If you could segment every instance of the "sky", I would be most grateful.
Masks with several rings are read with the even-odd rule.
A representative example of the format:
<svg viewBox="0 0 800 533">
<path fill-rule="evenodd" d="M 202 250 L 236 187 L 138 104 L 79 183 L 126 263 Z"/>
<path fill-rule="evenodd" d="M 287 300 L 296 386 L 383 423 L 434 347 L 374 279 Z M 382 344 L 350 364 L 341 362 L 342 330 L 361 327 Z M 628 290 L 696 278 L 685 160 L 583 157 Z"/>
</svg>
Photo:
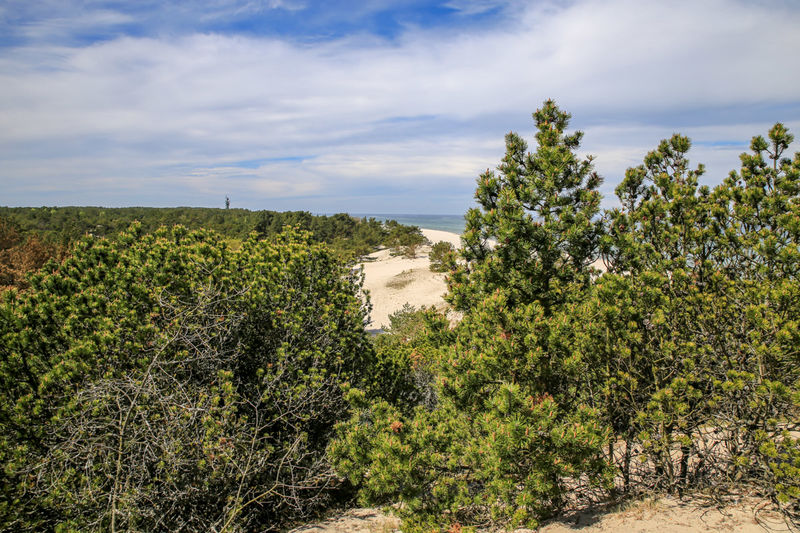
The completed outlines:
<svg viewBox="0 0 800 533">
<path fill-rule="evenodd" d="M 475 180 L 480 173 L 499 164 L 507 131 L 517 131 L 535 151 L 533 113 L 549 97 L 573 116 L 569 128 L 584 131 L 581 155 L 593 154 L 606 206 L 615 205 L 614 191 L 626 168 L 640 164 L 646 153 L 677 131 L 692 138 L 691 160 L 708 168 L 703 183 L 717 184 L 736 168 L 753 135 L 763 135 L 777 121 L 800 133 L 800 2 L 793 0 L 574 0 L 568 1 L 518 0 L 328 0 L 0 0 L 0 205 L 204 206 L 223 207 L 227 195 L 232 207 L 315 212 L 461 214 L 474 203 Z"/>
</svg>

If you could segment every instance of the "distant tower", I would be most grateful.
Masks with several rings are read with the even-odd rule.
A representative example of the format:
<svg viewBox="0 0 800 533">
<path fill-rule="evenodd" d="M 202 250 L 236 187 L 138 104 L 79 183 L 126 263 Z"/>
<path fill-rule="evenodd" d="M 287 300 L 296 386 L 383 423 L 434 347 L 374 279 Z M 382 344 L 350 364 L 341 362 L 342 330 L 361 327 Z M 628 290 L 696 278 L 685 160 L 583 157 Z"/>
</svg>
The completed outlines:
<svg viewBox="0 0 800 533">
<path fill-rule="evenodd" d="M 226 196 L 225 201 L 225 209 L 229 209 L 230 207 L 230 200 L 228 196 Z"/>
</svg>

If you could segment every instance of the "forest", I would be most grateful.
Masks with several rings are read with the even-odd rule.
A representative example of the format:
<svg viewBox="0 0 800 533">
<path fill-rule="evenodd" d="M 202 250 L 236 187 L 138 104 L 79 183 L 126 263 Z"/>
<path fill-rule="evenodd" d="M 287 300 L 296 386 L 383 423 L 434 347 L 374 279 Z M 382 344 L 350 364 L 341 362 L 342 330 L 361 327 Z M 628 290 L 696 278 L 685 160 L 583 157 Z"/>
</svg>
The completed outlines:
<svg viewBox="0 0 800 533">
<path fill-rule="evenodd" d="M 387 333 L 371 337 L 363 329 L 368 310 L 352 255 L 377 244 L 414 245 L 417 231 L 337 215 L 318 222 L 307 214 L 279 214 L 236 210 L 68 208 L 2 209 L 4 252 L 37 241 L 45 262 L 3 293 L 0 314 L 0 522 L 3 531 L 279 531 L 333 508 L 351 505 L 392 506 L 406 532 L 533 528 L 562 511 L 655 494 L 707 493 L 719 499 L 753 492 L 777 505 L 789 526 L 800 527 L 800 156 L 787 151 L 794 138 L 780 122 L 753 140 L 739 167 L 714 186 L 703 185 L 704 167 L 689 164 L 690 139 L 678 134 L 662 141 L 626 174 L 616 189 L 617 207 L 604 209 L 592 158 L 579 156 L 582 133 L 568 130 L 570 115 L 548 100 L 534 114 L 535 146 L 509 132 L 500 164 L 476 178 L 476 205 L 467 212 L 461 250 L 439 250 L 436 267 L 447 271 L 449 304 L 464 316 L 457 324 L 435 310 L 408 308 L 393 315 Z M 66 233 L 51 221 L 69 216 L 76 221 Z"/>
<path fill-rule="evenodd" d="M 186 207 L 168 208 L 133 207 L 129 208 L 63 207 L 18 208 L 0 207 L 0 292 L 7 288 L 27 286 L 26 274 L 39 269 L 51 258 L 61 260 L 68 254 L 73 244 L 84 237 L 113 238 L 128 229 L 135 221 L 144 233 L 151 233 L 162 227 L 180 225 L 193 230 L 205 229 L 216 232 L 231 246 L 237 248 L 253 232 L 261 239 L 276 236 L 287 226 L 310 232 L 310 238 L 316 242 L 325 242 L 341 260 L 352 260 L 374 251 L 378 246 L 387 246 L 401 254 L 408 246 L 420 244 L 424 239 L 417 227 L 398 224 L 394 219 L 383 223 L 371 218 L 358 218 L 342 213 L 329 216 L 312 214 L 304 211 L 283 212 L 236 209 L 194 208 Z"/>
</svg>

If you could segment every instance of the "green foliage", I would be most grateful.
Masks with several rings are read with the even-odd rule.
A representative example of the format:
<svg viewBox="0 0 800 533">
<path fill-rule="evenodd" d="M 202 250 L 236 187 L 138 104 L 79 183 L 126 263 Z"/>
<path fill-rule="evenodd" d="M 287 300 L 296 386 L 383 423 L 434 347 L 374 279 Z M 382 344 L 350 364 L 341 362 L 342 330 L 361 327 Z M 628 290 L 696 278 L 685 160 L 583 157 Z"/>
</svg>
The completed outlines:
<svg viewBox="0 0 800 533">
<path fill-rule="evenodd" d="M 400 225 L 394 221 L 390 221 L 385 224 L 388 232 L 385 242 L 387 246 L 391 248 L 392 255 L 402 255 L 408 258 L 415 258 L 418 247 L 428 242 L 426 238 L 422 235 L 421 230 L 415 226 L 408 226 Z"/>
<path fill-rule="evenodd" d="M 280 234 L 287 225 L 311 232 L 315 241 L 329 244 L 339 257 L 348 259 L 368 254 L 381 245 L 391 246 L 397 236 L 419 234 L 419 230 L 390 221 L 385 225 L 374 219 L 358 219 L 342 213 L 330 216 L 317 216 L 304 211 L 284 212 L 232 209 L 226 204 L 226 209 L 180 207 L 176 208 L 152 208 L 140 207 L 118 208 L 82 207 L 0 208 L 0 216 L 15 224 L 22 235 L 35 233 L 48 242 L 68 245 L 87 235 L 99 237 L 111 237 L 127 229 L 134 221 L 139 222 L 144 233 L 151 233 L 161 226 L 182 225 L 190 229 L 212 230 L 231 240 L 245 241 L 253 230 L 262 238 L 272 238 Z"/>
<path fill-rule="evenodd" d="M 428 326 L 432 320 L 440 318 L 433 309 L 429 310 L 423 307 L 419 310 L 407 303 L 401 309 L 389 315 L 389 325 L 384 328 L 385 334 L 381 339 L 397 339 L 407 343 L 417 340 L 427 334 L 426 326 Z"/>
<path fill-rule="evenodd" d="M 677 134 L 646 156 L 643 165 L 628 171 L 617 192 L 623 207 L 608 212 L 608 234 L 602 242 L 610 272 L 598 280 L 594 301 L 587 307 L 582 345 L 584 352 L 596 357 L 594 374 L 586 379 L 601 386 L 605 419 L 626 442 L 620 463 L 626 488 L 636 477 L 670 490 L 713 483 L 716 488 L 744 482 L 759 484 L 767 495 L 788 494 L 793 478 L 764 455 L 764 450 L 783 449 L 785 465 L 797 444 L 783 435 L 784 428 L 796 420 L 799 371 L 797 352 L 800 286 L 797 278 L 800 160 L 780 157 L 792 138 L 779 123 L 770 132 L 771 145 L 758 136 L 752 141 L 753 155 L 742 154 L 743 170 L 713 189 L 697 185 L 704 169 L 688 169 L 689 140 Z M 653 468 L 632 472 L 632 449 L 638 442 L 644 449 L 643 463 Z M 797 517 L 797 498 L 784 507 Z M 779 490 L 776 476 L 779 471 L 785 482 Z"/>
<path fill-rule="evenodd" d="M 270 238 L 280 233 L 287 226 L 295 227 L 311 232 L 315 240 L 330 244 L 341 258 L 350 259 L 368 254 L 381 245 L 390 246 L 394 241 L 393 233 L 419 231 L 412 227 L 400 225 L 393 220 L 384 224 L 373 218 L 367 219 L 358 219 L 345 214 L 338 214 L 330 216 L 317 216 L 301 211 L 283 213 L 267 211 L 262 211 L 254 229 L 259 238 Z"/>
<path fill-rule="evenodd" d="M 110 237 L 124 231 L 135 221 L 140 222 L 143 232 L 151 233 L 162 226 L 182 225 L 190 229 L 205 229 L 215 231 L 227 237 L 245 240 L 258 220 L 258 212 L 239 209 L 193 208 L 188 207 L 166 208 L 136 207 L 118 208 L 84 206 L 80 207 L 30 207 L 20 208 L 0 207 L 0 215 L 16 223 L 22 233 L 36 232 L 46 239 L 64 244 L 77 241 L 89 234 L 99 237 Z"/>
<path fill-rule="evenodd" d="M 433 380 L 433 370 L 441 349 L 452 344 L 454 339 L 447 317 L 432 308 L 422 308 L 418 310 L 406 303 L 403 308 L 390 315 L 390 324 L 384 333 L 374 337 L 376 357 L 374 376 L 369 392 L 372 398 L 382 398 L 405 412 L 418 405 L 434 406 L 437 400 Z"/>
<path fill-rule="evenodd" d="M 526 398 L 518 387 L 509 384 L 500 387 L 479 412 L 464 412 L 445 400 L 434 409 L 418 407 L 408 416 L 381 400 L 356 411 L 351 420 L 339 427 L 340 437 L 332 443 L 330 454 L 339 472 L 361 486 L 361 501 L 369 505 L 398 501 L 405 504 L 395 511 L 404 519 L 404 531 L 445 530 L 456 525 L 492 524 L 504 527 L 536 527 L 540 518 L 548 516 L 562 505 L 566 489 L 564 480 L 592 473 L 592 482 L 599 484 L 608 480 L 608 471 L 598 452 L 608 435 L 597 423 L 594 413 L 582 409 L 565 418 L 550 397 Z"/>
<path fill-rule="evenodd" d="M 774 491 L 771 495 L 775 498 L 784 511 L 793 518 L 796 523 L 800 515 L 798 504 L 800 500 L 800 440 L 793 436 L 787 431 L 783 431 L 778 438 L 762 438 L 763 442 L 759 448 L 763 463 L 768 469 L 766 473 L 771 486 Z"/>
<path fill-rule="evenodd" d="M 565 133 L 571 115 L 562 111 L 549 99 L 533 116 L 536 123 L 538 148 L 535 153 L 528 153 L 525 141 L 513 132 L 506 135 L 506 153 L 496 172 L 488 170 L 479 177 L 475 196 L 480 206 L 467 211 L 462 253 L 466 262 L 451 275 L 449 301 L 458 309 L 469 310 L 498 288 L 508 292 L 514 305 L 538 301 L 548 313 L 567 299 L 574 287 L 579 291 L 588 285 L 591 271 L 588 267 L 597 256 L 597 242 L 602 228 L 598 217 L 600 196 L 597 189 L 602 180 L 592 169 L 592 158 L 580 159 L 575 153 L 580 144 L 582 132 Z M 490 247 L 492 238 L 496 244 Z"/>
<path fill-rule="evenodd" d="M 175 210 L 172 215 L 205 217 L 228 228 L 228 239 L 255 226 L 257 233 L 234 252 L 217 234 L 176 228 L 145 236 L 139 224 L 115 240 L 85 239 L 64 263 L 49 262 L 24 292 L 9 291 L 0 310 L 0 513 L 6 530 L 103 529 L 249 530 L 274 527 L 326 505 L 343 475 L 368 505 L 396 503 L 406 531 L 457 530 L 476 527 L 532 527 L 568 504 L 613 488 L 623 491 L 733 490 L 747 483 L 775 501 L 795 525 L 800 519 L 800 278 L 800 154 L 785 157 L 793 138 L 781 123 L 753 141 L 740 169 L 714 188 L 699 184 L 705 169 L 689 165 L 690 139 L 677 134 L 661 142 L 616 188 L 620 206 L 599 216 L 599 179 L 590 159 L 576 156 L 582 133 L 566 133 L 570 116 L 549 100 L 535 114 L 537 148 L 532 154 L 517 134 L 506 135 L 506 154 L 497 170 L 481 174 L 458 259 L 444 242 L 433 245 L 431 267 L 450 271 L 448 299 L 465 317 L 454 329 L 442 313 L 408 306 L 391 316 L 386 333 L 367 339 L 358 276 L 336 259 L 362 254 L 382 244 L 411 257 L 425 240 L 418 228 L 341 216 L 315 217 L 307 213 Z M 0 251 L 30 228 L 49 227 L 69 211 L 4 209 L 1 214 L 24 215 L 0 235 Z M 92 220 L 94 230 L 114 227 L 113 210 L 80 209 L 77 220 Z M 600 255 L 609 270 L 602 275 L 590 266 Z M 154 217 L 159 210 L 125 211 Z M 313 232 L 284 232 L 286 224 Z"/>
<path fill-rule="evenodd" d="M 443 241 L 439 241 L 432 246 L 429 256 L 430 262 L 430 270 L 434 272 L 449 272 L 450 270 L 455 268 L 456 261 L 455 248 L 451 243 Z"/>
<path fill-rule="evenodd" d="M 326 505 L 337 482 L 323 454 L 333 425 L 347 414 L 344 389 L 362 383 L 372 363 L 372 350 L 363 328 L 365 312 L 358 294 L 360 281 L 323 246 L 313 243 L 307 233 L 285 232 L 272 242 L 249 239 L 238 252 L 230 251 L 218 235 L 176 227 L 145 235 L 138 224 L 114 241 L 92 238 L 81 241 L 70 258 L 32 277 L 29 292 L 9 294 L 0 309 L 0 456 L 3 466 L 0 517 L 5 530 L 248 530 L 274 527 Z"/>
<path fill-rule="evenodd" d="M 598 178 L 591 170 L 591 159 L 580 160 L 575 154 L 581 135 L 564 133 L 569 117 L 548 101 L 535 117 L 538 147 L 532 155 L 513 132 L 506 137 L 507 153 L 497 171 L 481 175 L 476 194 L 479 207 L 469 211 L 460 262 L 451 261 L 448 299 L 465 314 L 449 341 L 424 358 L 432 380 L 434 403 L 355 395 L 353 418 L 340 426 L 330 449 L 336 468 L 359 486 L 362 500 L 371 504 L 400 501 L 405 530 L 416 531 L 458 529 L 462 526 L 528 527 L 562 507 L 569 494 L 580 499 L 582 487 L 610 487 L 613 463 L 615 488 L 625 491 L 735 490 L 746 483 L 774 500 L 795 525 L 800 517 L 800 442 L 797 437 L 800 408 L 800 247 L 800 155 L 784 157 L 793 138 L 780 123 L 771 129 L 767 139 L 753 138 L 751 154 L 742 154 L 742 168 L 714 189 L 700 184 L 704 167 L 691 168 L 687 156 L 691 142 L 677 134 L 646 155 L 642 165 L 629 169 L 616 191 L 621 204 L 599 220 Z M 401 368 L 403 341 L 383 341 Z M 600 252 L 609 271 L 601 275 L 589 266 Z M 416 323 L 409 314 L 396 327 L 415 331 Z"/>
</svg>

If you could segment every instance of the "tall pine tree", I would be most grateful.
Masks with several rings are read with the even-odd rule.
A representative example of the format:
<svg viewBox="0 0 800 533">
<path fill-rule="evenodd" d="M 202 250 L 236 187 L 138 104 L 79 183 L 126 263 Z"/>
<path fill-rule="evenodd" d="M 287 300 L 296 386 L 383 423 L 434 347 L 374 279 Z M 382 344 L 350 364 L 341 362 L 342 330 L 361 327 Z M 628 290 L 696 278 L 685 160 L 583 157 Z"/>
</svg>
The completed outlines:
<svg viewBox="0 0 800 533">
<path fill-rule="evenodd" d="M 597 245 L 602 225 L 598 218 L 600 196 L 597 190 L 602 178 L 593 170 L 592 157 L 581 158 L 576 153 L 583 135 L 580 131 L 566 133 L 571 115 L 560 110 L 551 99 L 532 115 L 536 124 L 538 149 L 533 153 L 527 152 L 527 143 L 514 132 L 505 135 L 506 153 L 496 172 L 488 170 L 479 177 L 475 196 L 479 206 L 468 210 L 462 253 L 465 262 L 450 277 L 450 302 L 465 312 L 499 288 L 507 294 L 512 305 L 538 301 L 548 314 L 566 299 L 574 285 L 585 287 L 590 279 L 590 265 L 597 257 Z"/>
</svg>

